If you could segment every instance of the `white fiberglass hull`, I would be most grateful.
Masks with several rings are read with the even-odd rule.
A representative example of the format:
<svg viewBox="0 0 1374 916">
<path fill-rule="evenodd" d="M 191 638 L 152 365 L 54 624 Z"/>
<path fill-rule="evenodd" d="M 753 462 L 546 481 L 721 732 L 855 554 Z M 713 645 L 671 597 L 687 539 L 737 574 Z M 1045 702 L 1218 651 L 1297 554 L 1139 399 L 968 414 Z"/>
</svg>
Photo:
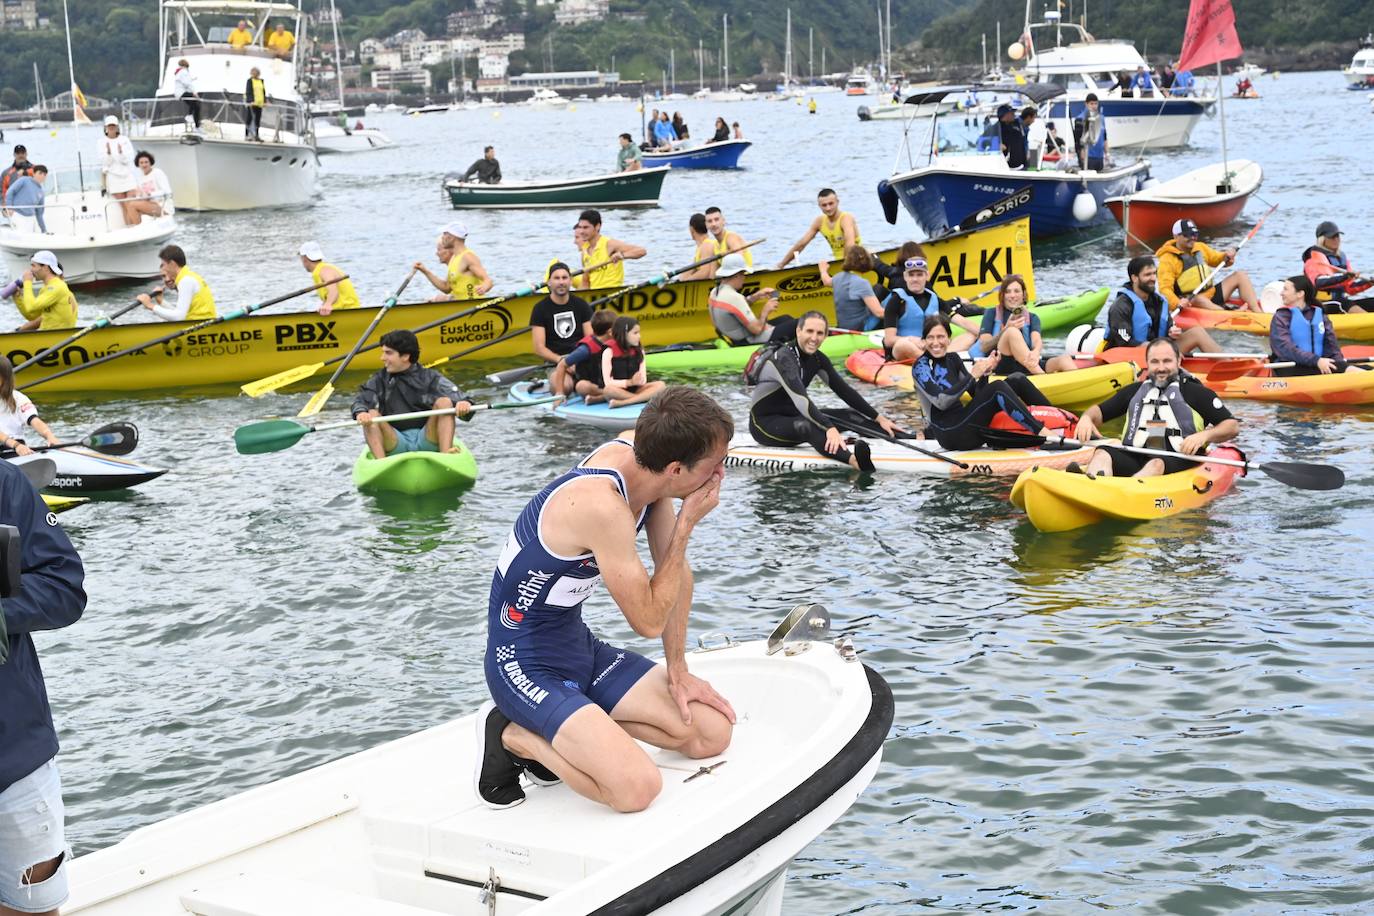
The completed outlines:
<svg viewBox="0 0 1374 916">
<path fill-rule="evenodd" d="M 301 142 L 272 142 L 270 132 L 264 128 L 265 142 L 184 135 L 164 137 L 150 135 L 137 138 L 137 147 L 153 153 L 160 168 L 165 172 L 172 187 L 177 209 L 206 210 L 235 210 L 308 204 L 314 199 L 318 174 L 318 162 L 314 148 Z"/>
<path fill-rule="evenodd" d="M 48 195 L 44 215 L 49 234 L 19 231 L 10 226 L 0 226 L 0 252 L 10 278 L 18 277 L 28 268 L 32 254 L 41 248 L 53 251 L 64 268 L 64 277 L 70 286 L 112 280 L 152 278 L 158 276 L 160 262 L 156 254 L 176 232 L 175 216 L 145 217 L 134 227 L 125 224 L 118 204 L 111 198 L 101 196 L 97 190 Z"/>
<path fill-rule="evenodd" d="M 348 132 L 335 125 L 318 125 L 315 130 L 317 152 L 322 155 L 326 154 L 363 152 L 387 148 L 394 145 L 393 141 L 382 131 L 372 128 L 354 129 Z"/>
</svg>

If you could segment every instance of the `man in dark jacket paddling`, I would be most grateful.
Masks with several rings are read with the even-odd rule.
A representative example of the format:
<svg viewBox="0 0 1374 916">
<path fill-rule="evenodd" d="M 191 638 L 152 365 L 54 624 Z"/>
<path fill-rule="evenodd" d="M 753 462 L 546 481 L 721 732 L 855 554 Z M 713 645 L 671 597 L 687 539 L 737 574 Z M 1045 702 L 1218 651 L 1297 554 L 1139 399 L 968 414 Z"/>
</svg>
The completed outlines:
<svg viewBox="0 0 1374 916">
<path fill-rule="evenodd" d="M 420 348 L 415 334 L 408 330 L 394 330 L 382 336 L 380 350 L 383 367 L 361 386 L 351 409 L 352 416 L 363 424 L 364 438 L 374 457 L 379 459 L 399 452 L 418 451 L 454 452 L 455 416 L 471 412 L 472 405 L 454 382 L 436 371 L 419 365 Z M 378 423 L 372 422 L 376 417 L 429 410 L 452 410 L 454 414 Z"/>
</svg>

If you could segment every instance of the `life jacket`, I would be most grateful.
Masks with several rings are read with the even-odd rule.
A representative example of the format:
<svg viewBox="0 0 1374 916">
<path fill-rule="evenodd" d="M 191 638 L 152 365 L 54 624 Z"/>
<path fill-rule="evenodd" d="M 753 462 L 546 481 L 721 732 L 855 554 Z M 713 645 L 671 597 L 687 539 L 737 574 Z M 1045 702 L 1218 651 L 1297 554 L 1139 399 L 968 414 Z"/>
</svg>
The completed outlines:
<svg viewBox="0 0 1374 916">
<path fill-rule="evenodd" d="M 1322 356 L 1325 338 L 1324 313 L 1321 308 L 1314 308 L 1312 318 L 1307 318 L 1302 308 L 1292 308 L 1289 332 L 1291 341 L 1298 349 Z"/>
<path fill-rule="evenodd" d="M 578 343 L 587 347 L 590 353 L 590 357 L 574 366 L 574 378 L 578 381 L 588 381 L 599 387 L 604 387 L 604 377 L 602 371 L 602 361 L 601 354 L 607 345 L 592 334 L 587 334 Z"/>
<path fill-rule="evenodd" d="M 896 327 L 897 336 L 918 338 L 923 336 L 925 320 L 929 317 L 940 314 L 941 299 L 929 288 L 929 304 L 923 308 L 914 296 L 904 289 L 896 288 L 890 293 L 899 297 L 905 303 L 905 310 Z"/>
<path fill-rule="evenodd" d="M 251 91 L 251 96 L 246 100 L 251 106 L 261 108 L 266 106 L 266 98 L 265 83 L 263 79 L 250 77 L 248 81 L 248 85 Z"/>
<path fill-rule="evenodd" d="M 1321 254 L 1336 271 L 1350 271 L 1350 263 L 1348 257 L 1342 252 L 1333 252 L 1318 245 L 1313 245 L 1304 251 L 1302 257 L 1304 264 L 1316 254 Z M 1325 287 L 1317 287 L 1317 295 L 1320 300 L 1327 300 L 1333 298 L 1333 292 L 1342 295 L 1346 292 L 1348 281 L 1344 281 Z"/>
<path fill-rule="evenodd" d="M 1150 317 L 1143 300 L 1128 284 L 1119 289 L 1133 303 L 1132 324 L 1132 336 L 1134 340 L 1145 342 L 1157 338 L 1167 337 L 1171 322 L 1167 303 L 1162 303 L 1158 320 L 1155 329 L 1156 333 L 1152 333 Z"/>
<path fill-rule="evenodd" d="M 1180 386 L 1187 376 L 1181 372 L 1169 385 L 1161 390 L 1150 380 L 1143 382 L 1130 403 L 1122 438 L 1123 442 L 1135 447 L 1163 448 L 1181 454 L 1183 440 L 1198 430 L 1192 409 L 1185 401 Z"/>
<path fill-rule="evenodd" d="M 217 317 L 214 298 L 209 286 L 201 276 L 187 267 L 181 267 L 172 285 L 179 286 L 183 278 L 190 277 L 199 282 L 199 289 L 192 299 L 184 320 L 189 321 L 200 321 Z"/>
<path fill-rule="evenodd" d="M 610 349 L 612 355 L 611 364 L 611 380 L 617 380 L 628 381 L 638 372 L 644 360 L 644 352 L 642 347 L 623 348 L 612 338 L 605 346 Z"/>
<path fill-rule="evenodd" d="M 1189 296 L 1199 291 L 1203 281 L 1208 275 L 1210 268 L 1206 262 L 1201 250 L 1195 248 L 1191 255 L 1186 255 L 1182 252 L 1176 250 L 1170 253 L 1174 254 L 1181 260 L 1182 267 L 1174 283 L 1174 291 L 1177 296 Z"/>
<path fill-rule="evenodd" d="M 1071 412 L 1059 407 L 1039 405 L 1028 405 L 1032 415 L 1047 429 L 1062 430 L 1065 437 L 1072 437 L 1076 430 L 1077 416 Z M 998 411 L 989 422 L 989 428 L 993 430 L 1030 434 L 1030 430 L 1003 411 Z"/>
</svg>

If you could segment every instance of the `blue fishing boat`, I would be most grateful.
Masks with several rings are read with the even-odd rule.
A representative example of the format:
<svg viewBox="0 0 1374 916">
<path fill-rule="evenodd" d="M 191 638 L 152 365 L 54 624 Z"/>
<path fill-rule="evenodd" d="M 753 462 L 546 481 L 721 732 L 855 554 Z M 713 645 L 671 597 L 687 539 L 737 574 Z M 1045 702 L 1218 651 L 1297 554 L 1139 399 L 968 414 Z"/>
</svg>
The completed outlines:
<svg viewBox="0 0 1374 916">
<path fill-rule="evenodd" d="M 1048 237 L 1113 221 L 1104 201 L 1113 196 L 1135 194 L 1149 177 L 1149 161 L 1139 160 L 1098 171 L 1054 167 L 1010 169 L 997 148 L 952 149 L 938 129 L 938 113 L 931 121 L 932 141 L 926 164 L 917 168 L 910 151 L 909 126 L 903 141 L 910 167 L 879 183 L 879 196 L 889 223 L 896 223 L 899 204 L 906 208 L 926 236 L 933 237 L 955 230 L 995 224 L 1029 216 L 1032 237 Z M 1064 92 L 1061 87 L 1044 84 L 1029 84 L 1012 87 L 975 86 L 976 90 L 1003 89 L 1042 103 Z M 905 99 L 905 105 L 929 105 L 949 95 L 964 93 L 968 87 L 953 86 L 923 91 Z M 1072 152 L 1067 154 L 1068 162 L 1075 162 Z"/>
<path fill-rule="evenodd" d="M 740 139 L 732 139 L 706 143 L 699 146 L 681 148 L 666 152 L 644 152 L 642 158 L 646 167 L 667 166 L 677 169 L 739 169 L 739 159 L 746 149 L 751 145 L 751 141 Z"/>
</svg>

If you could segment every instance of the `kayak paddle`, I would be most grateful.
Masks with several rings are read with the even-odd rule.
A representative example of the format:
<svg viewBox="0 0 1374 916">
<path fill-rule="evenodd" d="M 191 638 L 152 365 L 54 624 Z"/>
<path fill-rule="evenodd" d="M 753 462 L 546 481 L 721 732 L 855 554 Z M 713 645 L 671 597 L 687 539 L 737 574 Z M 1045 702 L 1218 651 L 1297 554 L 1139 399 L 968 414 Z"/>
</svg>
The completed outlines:
<svg viewBox="0 0 1374 916">
<path fill-rule="evenodd" d="M 113 456 L 122 456 L 131 453 L 138 445 L 138 430 L 134 424 L 120 421 L 99 428 L 79 441 L 32 446 L 31 451 L 37 452 L 76 447 L 84 447 L 103 454 Z M 0 456 L 11 457 L 16 453 L 6 449 Z"/>
<path fill-rule="evenodd" d="M 1257 233 L 1269 216 L 1278 208 L 1278 204 L 1274 204 L 1261 216 L 1253 227 L 1236 247 L 1236 256 L 1238 257 L 1240 251 Z M 1211 269 L 1209 273 L 1194 289 L 1198 291 L 1207 289 L 1214 284 L 1216 276 L 1225 265 L 1224 261 Z M 1234 256 L 1231 263 L 1234 263 Z"/>
<path fill-rule="evenodd" d="M 236 450 L 241 454 L 259 454 L 280 451 L 289 448 L 309 433 L 363 426 L 358 420 L 354 419 L 319 425 L 307 424 L 295 419 L 276 419 L 251 423 L 238 427 L 234 434 Z M 375 417 L 373 422 L 388 422 L 454 414 L 458 414 L 454 408 L 446 408 Z M 471 411 L 511 409 L 548 404 L 556 398 L 523 402 L 507 402 L 473 405 Z"/>
<path fill-rule="evenodd" d="M 1297 367 L 1297 363 L 1292 361 L 1261 363 L 1257 361 L 1253 363 L 1224 364 L 1208 372 L 1207 379 L 1213 381 L 1227 381 L 1236 379 L 1256 371 L 1266 369 L 1283 369 Z M 1370 358 L 1357 358 L 1343 361 L 1349 364 L 1360 365 L 1374 361 Z"/>
<path fill-rule="evenodd" d="M 141 302 L 136 301 L 108 316 L 102 317 L 63 340 L 39 352 L 15 366 L 13 371 L 17 372 L 72 343 L 90 332 L 110 325 L 115 320 L 132 310 L 141 306 Z"/>
<path fill-rule="evenodd" d="M 360 337 L 343 359 L 324 386 L 310 398 L 297 415 L 302 418 L 314 416 L 320 412 L 335 390 L 334 383 L 346 369 L 354 357 L 383 318 L 395 304 L 418 270 L 413 266 L 397 290 L 384 302 Z"/>
<path fill-rule="evenodd" d="M 888 434 L 878 426 L 868 427 L 855 421 L 837 421 L 836 417 L 828 414 L 825 416 L 839 427 L 846 428 L 857 434 L 877 437 L 924 455 L 953 465 L 965 470 L 969 468 L 968 464 L 940 453 L 925 449 L 914 445 L 907 441 Z"/>
</svg>

